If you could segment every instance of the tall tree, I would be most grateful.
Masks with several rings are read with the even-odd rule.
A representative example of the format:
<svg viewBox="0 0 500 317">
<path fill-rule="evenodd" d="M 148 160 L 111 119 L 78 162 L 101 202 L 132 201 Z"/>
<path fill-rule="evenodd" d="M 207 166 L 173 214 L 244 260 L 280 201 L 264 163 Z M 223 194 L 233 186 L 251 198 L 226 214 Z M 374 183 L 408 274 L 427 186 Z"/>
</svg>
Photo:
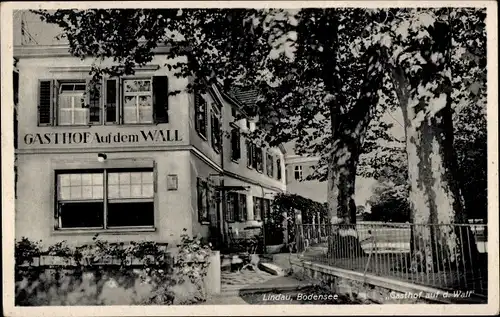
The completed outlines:
<svg viewBox="0 0 500 317">
<path fill-rule="evenodd" d="M 389 70 L 404 118 L 408 172 L 410 183 L 410 199 L 413 211 L 413 222 L 421 224 L 445 224 L 466 222 L 460 185 L 456 153 L 454 148 L 452 114 L 454 102 L 464 99 L 470 102 L 469 87 L 464 87 L 463 83 L 482 85 L 475 80 L 469 81 L 471 74 L 481 73 L 480 56 L 484 56 L 485 41 L 484 12 L 480 10 L 441 8 L 439 9 L 403 9 L 378 11 L 386 16 L 385 23 L 375 24 L 369 40 L 385 46 L 388 52 Z M 417 226 L 414 232 L 416 255 L 427 271 L 435 269 L 437 264 L 451 263 L 457 265 L 456 260 L 460 252 L 459 242 L 466 240 L 459 230 L 452 230 L 445 226 Z M 438 253 L 447 254 L 446 258 L 440 263 L 436 257 Z M 469 61 L 464 54 L 475 55 Z M 476 42 L 472 46 L 470 40 Z"/>
<path fill-rule="evenodd" d="M 170 57 L 189 56 L 168 66 L 176 70 L 176 76 L 195 76 L 194 89 L 202 89 L 204 82 L 198 79 L 207 79 L 209 83 L 217 83 L 227 90 L 232 86 L 253 88 L 258 90 L 260 98 L 255 107 L 249 107 L 248 112 L 259 116 L 260 132 L 265 131 L 266 139 L 259 133 L 249 137 L 259 138 L 270 145 L 296 140 L 299 153 L 319 153 L 327 163 L 329 216 L 349 222 L 348 203 L 354 192 L 355 174 L 363 136 L 371 118 L 373 105 L 377 103 L 383 67 L 380 59 L 382 47 L 374 45 L 353 55 L 350 49 L 352 38 L 360 36 L 369 22 L 366 9 L 329 9 L 294 10 L 212 9 L 99 10 L 38 12 L 47 22 L 60 25 L 69 41 L 71 54 L 80 57 L 94 56 L 97 61 L 110 57 L 119 65 L 92 69 L 97 79 L 102 74 L 116 75 L 133 73 L 134 66 L 143 65 L 151 60 L 154 48 L 161 43 L 170 46 Z"/>
</svg>

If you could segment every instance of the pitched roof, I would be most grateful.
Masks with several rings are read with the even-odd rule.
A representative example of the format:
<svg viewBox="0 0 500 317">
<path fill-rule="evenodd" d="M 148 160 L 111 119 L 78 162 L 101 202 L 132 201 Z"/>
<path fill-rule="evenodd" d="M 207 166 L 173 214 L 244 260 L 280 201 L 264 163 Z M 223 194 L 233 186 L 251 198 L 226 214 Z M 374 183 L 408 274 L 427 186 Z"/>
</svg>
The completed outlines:
<svg viewBox="0 0 500 317">
<path fill-rule="evenodd" d="M 247 89 L 236 87 L 231 87 L 229 91 L 228 92 L 229 95 L 244 106 L 252 106 L 256 103 L 258 96 L 258 91 L 254 89 Z"/>
</svg>

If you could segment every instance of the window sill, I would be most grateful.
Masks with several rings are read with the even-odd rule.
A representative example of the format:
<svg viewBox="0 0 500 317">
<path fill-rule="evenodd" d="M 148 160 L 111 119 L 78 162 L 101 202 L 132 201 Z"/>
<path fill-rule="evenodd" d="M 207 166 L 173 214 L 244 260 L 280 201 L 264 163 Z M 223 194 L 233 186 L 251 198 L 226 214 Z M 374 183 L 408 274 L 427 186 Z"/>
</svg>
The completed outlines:
<svg viewBox="0 0 500 317">
<path fill-rule="evenodd" d="M 203 225 L 210 225 L 210 222 L 208 221 L 201 221 L 200 224 Z"/>
<path fill-rule="evenodd" d="M 237 159 L 231 158 L 231 161 L 236 164 L 239 164 L 239 159 Z"/>
<path fill-rule="evenodd" d="M 139 228 L 125 228 L 103 229 L 53 229 L 52 232 L 53 235 L 84 235 L 105 234 L 128 234 L 148 232 L 155 232 L 157 228 L 147 227 L 141 227 Z"/>
</svg>

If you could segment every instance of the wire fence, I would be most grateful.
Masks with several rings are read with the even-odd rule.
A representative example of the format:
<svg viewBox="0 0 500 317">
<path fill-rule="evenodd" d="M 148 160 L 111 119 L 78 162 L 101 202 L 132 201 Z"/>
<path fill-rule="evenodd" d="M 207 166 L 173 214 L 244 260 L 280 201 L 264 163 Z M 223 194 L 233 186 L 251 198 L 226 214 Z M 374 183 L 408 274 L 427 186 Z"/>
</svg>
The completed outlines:
<svg viewBox="0 0 500 317">
<path fill-rule="evenodd" d="M 305 259 L 337 267 L 381 276 L 401 279 L 414 283 L 451 291 L 471 291 L 478 295 L 487 296 L 487 224 L 435 224 L 369 223 L 350 225 L 332 225 L 300 224 L 296 225 L 295 241 L 297 250 Z"/>
</svg>

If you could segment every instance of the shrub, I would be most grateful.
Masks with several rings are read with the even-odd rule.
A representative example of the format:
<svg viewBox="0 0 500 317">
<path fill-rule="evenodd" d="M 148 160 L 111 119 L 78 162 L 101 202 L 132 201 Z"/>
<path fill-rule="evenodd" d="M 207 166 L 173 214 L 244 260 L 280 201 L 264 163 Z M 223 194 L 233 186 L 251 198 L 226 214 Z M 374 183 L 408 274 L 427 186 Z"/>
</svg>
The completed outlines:
<svg viewBox="0 0 500 317">
<path fill-rule="evenodd" d="M 76 247 L 69 246 L 63 241 L 50 246 L 43 251 L 39 243 L 35 243 L 24 237 L 15 244 L 16 270 L 16 291 L 15 304 L 23 306 L 59 305 L 142 305 L 147 304 L 166 305 L 178 303 L 192 303 L 205 300 L 204 278 L 208 270 L 211 248 L 199 239 L 191 239 L 184 231 L 177 258 L 174 260 L 167 249 L 167 245 L 149 241 L 124 243 L 109 243 L 94 237 L 94 243 Z M 33 265 L 35 259 L 42 255 L 47 255 L 64 260 L 64 265 Z M 185 292 L 186 284 L 195 291 L 189 293 Z"/>
</svg>

